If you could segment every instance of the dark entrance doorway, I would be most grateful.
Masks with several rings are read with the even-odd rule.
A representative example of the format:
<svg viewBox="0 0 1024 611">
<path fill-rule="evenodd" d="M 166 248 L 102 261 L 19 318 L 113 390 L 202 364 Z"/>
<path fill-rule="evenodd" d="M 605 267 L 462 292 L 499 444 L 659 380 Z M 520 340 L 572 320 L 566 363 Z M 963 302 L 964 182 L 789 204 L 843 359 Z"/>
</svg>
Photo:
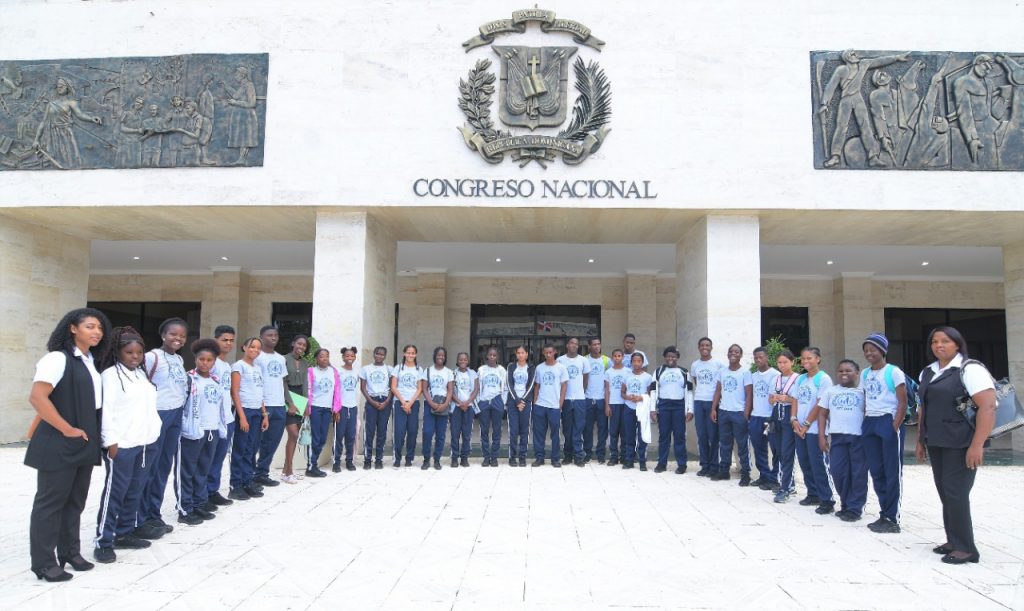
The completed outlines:
<svg viewBox="0 0 1024 611">
<path fill-rule="evenodd" d="M 545 344 L 551 343 L 560 354 L 565 352 L 565 345 L 568 338 L 577 337 L 581 343 L 581 354 L 586 352 L 586 342 L 595 337 L 600 337 L 601 307 L 596 305 L 515 305 L 471 304 L 471 348 L 472 366 L 476 367 L 485 362 L 487 348 L 493 345 L 499 349 L 499 363 L 504 364 L 514 361 L 516 346 L 525 345 L 530 353 L 530 362 L 537 363 L 541 358 L 540 351 Z"/>
</svg>

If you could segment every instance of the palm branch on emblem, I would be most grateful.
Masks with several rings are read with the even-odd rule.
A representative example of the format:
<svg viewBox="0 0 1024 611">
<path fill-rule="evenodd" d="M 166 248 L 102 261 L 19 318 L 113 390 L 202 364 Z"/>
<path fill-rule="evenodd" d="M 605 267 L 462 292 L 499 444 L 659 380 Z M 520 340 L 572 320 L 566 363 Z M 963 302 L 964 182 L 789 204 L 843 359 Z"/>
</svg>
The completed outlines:
<svg viewBox="0 0 1024 611">
<path fill-rule="evenodd" d="M 558 137 L 576 141 L 584 140 L 591 132 L 598 130 L 609 122 L 611 114 L 611 93 L 610 86 L 602 68 L 595 62 L 591 61 L 585 65 L 581 58 L 577 58 L 573 65 L 576 78 L 575 86 L 579 94 L 574 104 L 572 117 L 567 128 L 559 133 Z"/>
<path fill-rule="evenodd" d="M 491 97 L 494 92 L 495 75 L 488 71 L 491 65 L 491 61 L 487 59 L 480 59 L 469 73 L 467 79 L 460 79 L 459 89 L 460 95 L 458 103 L 473 131 L 482 135 L 487 142 L 511 134 L 494 129 L 494 124 L 490 115 Z"/>
</svg>

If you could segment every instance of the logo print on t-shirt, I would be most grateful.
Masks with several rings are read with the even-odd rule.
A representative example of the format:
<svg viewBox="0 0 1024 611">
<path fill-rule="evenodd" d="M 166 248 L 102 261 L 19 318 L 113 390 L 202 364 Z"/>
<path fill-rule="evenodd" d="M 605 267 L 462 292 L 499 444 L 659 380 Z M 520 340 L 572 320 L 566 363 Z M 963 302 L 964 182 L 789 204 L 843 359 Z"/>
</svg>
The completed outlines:
<svg viewBox="0 0 1024 611">
<path fill-rule="evenodd" d="M 764 398 L 768 396 L 769 392 L 769 386 L 767 382 L 763 380 L 759 379 L 754 385 L 754 392 L 755 396 Z"/>
<path fill-rule="evenodd" d="M 594 376 L 597 375 L 602 375 L 604 371 L 604 366 L 603 361 L 599 360 L 597 361 L 593 361 L 591 366 L 590 375 Z"/>
<path fill-rule="evenodd" d="M 666 383 L 670 384 L 680 381 L 680 375 L 678 371 L 674 369 L 663 372 L 660 378 L 662 383 Z"/>
<path fill-rule="evenodd" d="M 324 395 L 333 394 L 334 382 L 330 377 L 320 377 L 315 384 L 315 394 L 320 395 Z"/>
<path fill-rule="evenodd" d="M 266 366 L 267 374 L 271 377 L 285 377 L 284 368 L 277 360 L 273 360 L 268 362 Z"/>
<path fill-rule="evenodd" d="M 549 384 L 553 384 L 555 381 L 555 377 L 553 372 L 547 371 L 542 374 L 541 379 L 541 383 L 546 385 Z"/>
<path fill-rule="evenodd" d="M 204 386 L 204 397 L 207 402 L 211 404 L 218 404 L 221 400 L 222 390 L 218 384 L 208 384 Z"/>
<path fill-rule="evenodd" d="M 445 379 L 439 376 L 432 376 L 431 378 L 430 387 L 432 392 L 437 391 L 441 391 L 445 389 L 446 383 Z"/>
<path fill-rule="evenodd" d="M 846 411 L 851 411 L 858 407 L 859 407 L 860 399 L 859 393 L 853 392 L 843 392 L 833 396 L 831 400 L 831 408 Z"/>
<path fill-rule="evenodd" d="M 468 375 L 463 376 L 457 376 L 457 385 L 460 391 L 466 391 L 470 390 L 470 379 Z M 490 376 L 495 378 L 497 376 Z"/>
<path fill-rule="evenodd" d="M 734 392 L 738 389 L 739 385 L 738 378 L 731 376 L 726 376 L 723 380 L 723 390 L 726 392 Z"/>
<path fill-rule="evenodd" d="M 386 384 L 386 374 L 382 371 L 376 370 L 369 373 L 368 376 L 371 385 L 375 387 L 379 387 Z"/>
<path fill-rule="evenodd" d="M 168 361 L 168 376 L 172 379 L 178 381 L 184 381 L 186 374 L 183 366 L 176 361 Z"/>
<path fill-rule="evenodd" d="M 343 389 L 347 391 L 354 391 L 356 387 L 356 380 L 355 376 L 348 376 L 344 378 L 343 385 Z"/>
<path fill-rule="evenodd" d="M 624 377 L 621 373 L 617 375 L 613 375 L 611 379 L 611 386 L 614 388 L 620 388 L 624 381 Z"/>
<path fill-rule="evenodd" d="M 399 378 L 401 386 L 407 388 L 412 388 L 416 386 L 418 375 L 411 373 L 404 373 L 406 374 L 401 374 Z"/>
<path fill-rule="evenodd" d="M 864 388 L 868 398 L 875 400 L 879 399 L 883 393 L 883 384 L 873 377 L 869 377 L 864 384 Z"/>
<path fill-rule="evenodd" d="M 569 379 L 574 379 L 579 376 L 580 371 L 577 365 L 570 365 L 567 367 L 568 375 Z"/>
<path fill-rule="evenodd" d="M 252 381 L 254 386 L 259 387 L 263 387 L 263 379 L 261 374 L 258 370 L 254 369 L 251 371 L 251 375 Z"/>
<path fill-rule="evenodd" d="M 701 385 L 711 385 L 714 380 L 714 372 L 709 369 L 699 369 L 696 375 L 697 382 Z"/>
<path fill-rule="evenodd" d="M 528 372 L 527 372 L 520 368 L 521 369 L 517 369 L 513 375 L 514 382 L 518 385 L 525 385 L 528 380 Z"/>
<path fill-rule="evenodd" d="M 490 388 L 496 387 L 500 386 L 500 380 L 498 375 L 492 374 L 487 374 L 484 379 L 484 386 Z M 467 379 L 467 385 L 468 383 L 468 377 Z M 518 376 L 517 379 L 518 382 Z"/>
<path fill-rule="evenodd" d="M 814 388 L 813 381 L 801 385 L 798 393 L 798 401 L 802 403 L 810 403 L 815 399 L 816 393 L 816 389 Z"/>
<path fill-rule="evenodd" d="M 641 393 L 643 384 L 641 380 L 637 379 L 632 379 L 628 384 L 628 388 L 629 394 L 637 395 Z"/>
</svg>

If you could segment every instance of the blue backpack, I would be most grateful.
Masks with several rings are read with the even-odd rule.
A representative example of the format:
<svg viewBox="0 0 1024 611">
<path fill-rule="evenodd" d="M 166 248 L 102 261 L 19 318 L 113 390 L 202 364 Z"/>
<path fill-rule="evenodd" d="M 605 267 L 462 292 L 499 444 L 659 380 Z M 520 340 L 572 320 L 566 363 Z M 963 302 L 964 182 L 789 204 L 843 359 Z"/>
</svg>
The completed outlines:
<svg viewBox="0 0 1024 611">
<path fill-rule="evenodd" d="M 918 421 L 919 399 L 919 384 L 909 376 L 905 376 L 905 382 L 907 397 L 907 406 L 904 423 L 907 425 L 916 425 Z M 894 382 L 894 373 L 896 366 L 888 363 L 884 368 L 883 372 L 884 380 L 889 391 L 895 395 L 896 391 L 896 386 Z M 869 368 L 862 371 L 862 381 L 866 381 L 870 372 Z"/>
</svg>

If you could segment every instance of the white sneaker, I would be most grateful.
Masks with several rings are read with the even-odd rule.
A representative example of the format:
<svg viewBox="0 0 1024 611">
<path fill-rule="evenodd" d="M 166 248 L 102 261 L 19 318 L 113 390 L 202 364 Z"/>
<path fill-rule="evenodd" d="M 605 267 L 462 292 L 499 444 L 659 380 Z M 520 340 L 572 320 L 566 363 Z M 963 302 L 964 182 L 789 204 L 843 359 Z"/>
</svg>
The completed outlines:
<svg viewBox="0 0 1024 611">
<path fill-rule="evenodd" d="M 281 481 L 290 484 L 296 484 L 298 481 L 298 477 L 297 479 L 293 473 L 289 475 L 285 475 L 281 477 Z"/>
</svg>

